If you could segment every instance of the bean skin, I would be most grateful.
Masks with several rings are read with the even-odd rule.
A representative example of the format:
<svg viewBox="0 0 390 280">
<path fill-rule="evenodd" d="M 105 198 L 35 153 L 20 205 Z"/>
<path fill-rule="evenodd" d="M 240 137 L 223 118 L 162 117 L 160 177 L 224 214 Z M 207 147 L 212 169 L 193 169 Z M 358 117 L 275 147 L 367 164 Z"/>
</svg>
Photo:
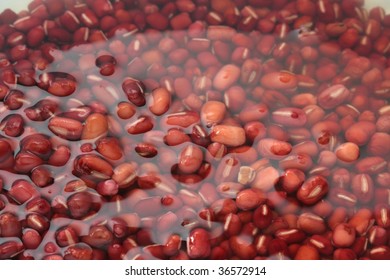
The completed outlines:
<svg viewBox="0 0 390 280">
<path fill-rule="evenodd" d="M 335 152 L 338 159 L 345 162 L 351 162 L 356 161 L 359 157 L 360 153 L 359 146 L 354 143 L 350 142 L 346 142 L 337 147 L 336 152 Z"/>
<path fill-rule="evenodd" d="M 234 126 L 226 125 L 216 125 L 211 128 L 213 129 L 212 130 L 210 135 L 212 142 L 217 142 L 223 144 L 227 146 L 234 147 L 240 146 L 245 143 L 246 139 L 245 135 L 245 131 L 243 128 Z"/>
</svg>

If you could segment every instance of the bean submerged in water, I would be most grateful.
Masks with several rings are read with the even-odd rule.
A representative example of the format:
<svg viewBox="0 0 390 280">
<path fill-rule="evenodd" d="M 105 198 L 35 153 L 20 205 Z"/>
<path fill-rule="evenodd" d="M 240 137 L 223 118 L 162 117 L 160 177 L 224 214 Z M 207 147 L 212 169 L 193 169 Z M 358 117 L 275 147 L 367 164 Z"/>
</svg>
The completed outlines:
<svg viewBox="0 0 390 280">
<path fill-rule="evenodd" d="M 114 1 L 105 0 L 65 1 L 33 1 L 25 12 L 16 13 L 8 9 L 0 14 L 0 129 L 0 238 L 0 259 L 325 259 L 390 259 L 387 230 L 390 226 L 389 157 L 390 108 L 388 104 L 390 79 L 388 26 L 390 18 L 382 7 L 366 11 L 361 1 L 276 1 L 271 5 L 265 1 L 242 0 Z"/>
</svg>

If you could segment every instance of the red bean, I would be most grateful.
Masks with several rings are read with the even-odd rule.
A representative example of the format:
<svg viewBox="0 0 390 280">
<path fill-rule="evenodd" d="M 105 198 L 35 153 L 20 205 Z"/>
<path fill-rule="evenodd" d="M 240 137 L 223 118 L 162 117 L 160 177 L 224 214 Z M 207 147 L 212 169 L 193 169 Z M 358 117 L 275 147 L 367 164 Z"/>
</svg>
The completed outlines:
<svg viewBox="0 0 390 280">
<path fill-rule="evenodd" d="M 374 193 L 373 194 L 374 189 L 374 185 L 373 181 L 369 175 L 367 174 L 356 174 L 352 179 L 351 187 L 353 192 L 359 200 L 363 203 L 367 203 L 372 200 Z"/>
<path fill-rule="evenodd" d="M 256 251 L 254 246 L 252 243 L 252 237 L 244 235 L 239 235 L 237 236 L 232 236 L 229 240 L 230 247 L 235 255 L 241 259 L 253 259 L 256 255 Z"/>
<path fill-rule="evenodd" d="M 203 157 L 203 153 L 201 149 L 193 145 L 190 145 L 184 149 L 181 153 L 179 157 L 179 162 L 178 166 L 181 172 L 188 173 L 193 173 L 197 171 L 202 163 Z"/>
<path fill-rule="evenodd" d="M 167 112 L 170 106 L 171 100 L 171 96 L 169 92 L 164 88 L 156 88 L 152 93 L 152 101 L 149 107 L 149 110 L 154 114 L 158 116 L 162 115 Z"/>
<path fill-rule="evenodd" d="M 331 109 L 336 107 L 341 104 L 349 97 L 350 93 L 348 89 L 343 85 L 335 85 L 329 88 L 328 88 L 320 93 L 318 97 L 318 102 L 321 107 L 325 109 Z"/>
<path fill-rule="evenodd" d="M 80 192 L 75 194 L 68 198 L 67 203 L 71 216 L 76 219 L 80 219 L 86 216 L 90 210 L 92 202 L 91 196 L 86 192 Z"/>
<path fill-rule="evenodd" d="M 59 246 L 64 247 L 69 246 L 75 244 L 79 242 L 79 238 L 75 229 L 69 226 L 57 230 L 55 235 L 56 241 Z"/>
<path fill-rule="evenodd" d="M 304 245 L 300 246 L 296 254 L 294 259 L 297 260 L 318 260 L 319 258 L 319 253 L 316 248 L 309 245 Z"/>
<path fill-rule="evenodd" d="M 275 140 L 270 138 L 264 138 L 266 139 L 261 139 L 258 143 L 257 149 L 262 156 L 266 158 L 273 159 L 278 159 L 282 158 L 290 153 L 292 149 L 291 145 L 287 142 Z"/>
<path fill-rule="evenodd" d="M 348 247 L 352 245 L 355 239 L 355 229 L 349 225 L 344 223 L 336 226 L 333 233 L 332 238 L 332 240 L 336 247 Z"/>
<path fill-rule="evenodd" d="M 79 121 L 67 118 L 59 117 L 55 117 L 50 120 L 49 124 L 49 128 L 52 132 L 61 137 L 70 140 L 76 140 L 80 139 L 82 132 L 83 128 L 82 123 L 79 122 Z"/>
<path fill-rule="evenodd" d="M 236 66 L 232 64 L 230 64 L 222 67 L 218 72 L 214 78 L 213 82 L 213 86 L 218 90 L 224 90 L 230 87 L 231 86 L 239 79 L 240 75 L 240 69 Z"/>
<path fill-rule="evenodd" d="M 308 242 L 309 244 L 317 249 L 319 253 L 327 256 L 331 255 L 333 252 L 333 247 L 330 240 L 325 237 L 321 235 L 312 235 L 308 240 Z"/>
<path fill-rule="evenodd" d="M 130 102 L 139 107 L 145 105 L 146 101 L 144 94 L 145 90 L 145 85 L 141 82 L 137 80 L 130 78 L 128 78 L 124 80 L 122 84 L 122 88 Z"/>
<path fill-rule="evenodd" d="M 256 209 L 254 212 L 253 221 L 256 227 L 260 229 L 264 229 L 271 225 L 272 219 L 272 212 L 269 206 L 266 205 L 268 204 L 263 204 L 256 208 Z"/>
<path fill-rule="evenodd" d="M 107 133 L 108 129 L 108 123 L 107 118 L 103 115 L 99 113 L 94 113 L 90 115 L 89 115 L 85 121 L 81 137 L 83 139 L 93 139 L 104 136 Z"/>
<path fill-rule="evenodd" d="M 297 198 L 302 202 L 305 204 L 310 205 L 314 204 L 317 202 L 327 194 L 328 190 L 328 185 L 327 181 L 324 177 L 320 176 L 315 176 L 308 178 L 298 190 L 297 194 Z"/>
<path fill-rule="evenodd" d="M 36 189 L 34 189 L 33 185 L 28 182 L 28 181 L 21 179 L 22 180 L 17 180 L 14 182 L 9 190 L 9 195 L 17 202 L 21 204 L 29 200 L 34 197 L 38 197 L 38 193 Z"/>
<path fill-rule="evenodd" d="M 276 123 L 289 127 L 289 126 L 296 127 L 304 126 L 305 125 L 307 120 L 305 112 L 303 110 L 296 108 L 281 108 L 279 109 L 274 111 L 272 114 L 273 119 Z"/>
<path fill-rule="evenodd" d="M 209 234 L 206 230 L 199 228 L 195 228 L 197 229 L 192 230 L 189 235 L 187 241 L 187 253 L 190 258 L 201 258 L 203 259 L 208 257 L 210 253 L 211 249 L 210 244 L 210 239 Z"/>
<path fill-rule="evenodd" d="M 387 155 L 390 151 L 390 149 L 388 145 L 385 144 L 390 142 L 390 135 L 387 133 L 382 133 L 378 132 L 373 134 L 367 146 L 369 153 L 375 156 Z"/>
<path fill-rule="evenodd" d="M 5 237 L 20 237 L 22 233 L 22 228 L 21 224 L 16 216 L 10 213 L 4 213 L 0 215 L 0 236 Z"/>
<path fill-rule="evenodd" d="M 220 143 L 225 145 L 234 147 L 239 146 L 245 143 L 246 138 L 244 129 L 240 127 L 225 125 L 216 125 L 212 127 L 212 131 L 210 136 L 212 141 Z"/>
<path fill-rule="evenodd" d="M 359 146 L 352 142 L 347 142 L 342 144 L 336 149 L 335 153 L 338 159 L 343 161 L 346 162 L 351 162 L 355 161 L 359 158 L 360 154 Z"/>
<path fill-rule="evenodd" d="M 13 241 L 7 241 L 0 244 L 0 259 L 8 259 L 13 257 L 24 251 L 25 249 L 22 243 L 21 242 Z"/>
<path fill-rule="evenodd" d="M 258 121 L 259 119 L 263 119 L 267 117 L 268 113 L 268 108 L 266 105 L 259 103 L 260 104 L 256 104 L 249 106 L 247 106 L 246 110 L 242 111 L 239 113 L 239 117 L 241 121 L 247 123 L 253 121 Z"/>
<path fill-rule="evenodd" d="M 365 145 L 368 142 L 375 131 L 375 124 L 374 124 L 370 122 L 363 121 L 354 124 L 348 128 L 345 132 L 345 137 L 347 141 L 352 142 L 359 146 Z"/>
<path fill-rule="evenodd" d="M 273 72 L 265 75 L 261 78 L 261 84 L 266 87 L 270 89 L 282 90 L 293 89 L 297 86 L 297 80 L 296 76 L 289 72 Z"/>
<path fill-rule="evenodd" d="M 311 213 L 304 213 L 299 216 L 299 217 L 297 221 L 297 227 L 302 230 L 306 233 L 311 234 L 321 234 L 325 232 L 326 230 L 326 226 L 324 221 L 321 217 Z"/>
<path fill-rule="evenodd" d="M 369 257 L 374 260 L 388 260 L 390 257 L 390 250 L 388 246 L 376 246 L 369 251 Z"/>
<path fill-rule="evenodd" d="M 204 124 L 209 127 L 213 125 L 218 124 L 224 119 L 226 111 L 226 107 L 224 103 L 217 101 L 208 101 L 202 106 L 201 113 L 201 119 Z"/>
</svg>

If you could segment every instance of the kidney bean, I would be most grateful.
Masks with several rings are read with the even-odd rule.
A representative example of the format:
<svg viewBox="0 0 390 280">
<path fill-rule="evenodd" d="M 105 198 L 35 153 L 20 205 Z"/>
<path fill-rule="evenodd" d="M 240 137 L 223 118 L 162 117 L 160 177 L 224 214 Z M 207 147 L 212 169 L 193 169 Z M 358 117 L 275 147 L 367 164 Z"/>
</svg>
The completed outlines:
<svg viewBox="0 0 390 280">
<path fill-rule="evenodd" d="M 343 161 L 346 162 L 351 162 L 355 161 L 359 158 L 360 154 L 359 146 L 352 142 L 347 142 L 342 144 L 338 147 L 337 148 L 335 153 L 338 159 Z"/>
<path fill-rule="evenodd" d="M 178 167 L 181 172 L 188 173 L 188 174 L 196 172 L 199 168 L 202 162 L 203 158 L 203 153 L 201 149 L 196 146 L 192 145 L 189 145 L 180 153 L 179 158 L 179 162 Z"/>
<path fill-rule="evenodd" d="M 149 131 L 153 129 L 154 126 L 153 121 L 150 117 L 146 116 L 140 116 L 137 120 L 129 124 L 127 131 L 130 134 L 136 135 L 137 134 L 142 134 Z"/>
<path fill-rule="evenodd" d="M 113 237 L 112 233 L 104 226 L 93 226 L 89 229 L 89 233 L 81 238 L 82 241 L 89 245 L 93 247 L 102 247 L 112 242 Z"/>
<path fill-rule="evenodd" d="M 62 146 L 58 146 L 57 149 L 55 149 L 49 158 L 48 162 L 50 165 L 57 166 L 62 166 L 66 164 L 70 158 L 70 149 L 66 146 L 60 145 Z"/>
<path fill-rule="evenodd" d="M 303 171 L 307 171 L 308 170 L 312 167 L 313 163 L 311 158 L 306 154 L 302 153 L 297 153 L 299 154 L 291 154 L 279 161 L 279 167 L 284 170 L 289 169 L 298 169 Z"/>
<path fill-rule="evenodd" d="M 66 260 L 91 260 L 93 255 L 92 256 L 93 252 L 91 248 L 91 247 L 86 244 L 82 243 L 77 244 L 69 246 L 66 250 L 65 250 L 63 258 Z"/>
<path fill-rule="evenodd" d="M 229 240 L 229 244 L 231 249 L 235 255 L 241 259 L 253 259 L 256 255 L 256 250 L 254 246 L 252 241 L 252 237 L 245 235 L 241 235 L 237 236 L 232 236 Z"/>
<path fill-rule="evenodd" d="M 178 126 L 184 128 L 186 128 L 199 122 L 200 118 L 199 114 L 197 112 L 191 111 L 185 111 L 183 112 L 170 114 L 167 116 L 166 123 L 169 125 L 174 126 Z"/>
<path fill-rule="evenodd" d="M 89 115 L 85 121 L 81 137 L 83 139 L 93 139 L 104 136 L 107 132 L 108 128 L 108 123 L 107 118 L 102 114 L 98 113 L 94 113 Z"/>
<path fill-rule="evenodd" d="M 255 104 L 247 106 L 246 110 L 240 112 L 239 114 L 239 118 L 242 122 L 246 123 L 263 119 L 267 117 L 269 111 L 267 106 L 263 104 L 259 103 L 260 104 Z"/>
<path fill-rule="evenodd" d="M 352 245 L 355 240 L 355 229 L 349 225 L 344 223 L 343 223 L 336 226 L 333 232 L 332 238 L 333 244 L 337 247 L 348 247 Z"/>
<path fill-rule="evenodd" d="M 3 119 L 0 124 L 1 129 L 2 129 L 7 136 L 13 137 L 17 137 L 24 133 L 24 121 L 22 117 L 18 114 L 10 114 Z"/>
<path fill-rule="evenodd" d="M 378 132 L 373 134 L 368 143 L 367 146 L 369 153 L 375 156 L 379 156 L 388 154 L 390 152 L 390 148 L 385 144 L 390 142 L 390 135 L 387 133 Z"/>
<path fill-rule="evenodd" d="M 386 162 L 383 158 L 379 157 L 367 157 L 363 159 L 362 159 L 357 162 L 355 167 L 358 172 L 363 173 L 372 174 L 376 174 L 382 172 L 386 167 Z"/>
<path fill-rule="evenodd" d="M 297 260 L 318 260 L 319 258 L 319 253 L 315 247 L 308 245 L 301 245 L 295 255 L 294 259 Z"/>
<path fill-rule="evenodd" d="M 50 119 L 48 127 L 55 134 L 65 139 L 72 140 L 76 140 L 80 139 L 82 133 L 83 127 L 82 123 L 76 120 L 60 117 L 55 117 L 51 119 Z"/>
<path fill-rule="evenodd" d="M 354 124 L 348 128 L 345 132 L 345 137 L 347 141 L 352 142 L 358 145 L 359 146 L 365 145 L 370 139 L 375 132 L 375 124 L 366 121 L 362 121 Z"/>
<path fill-rule="evenodd" d="M 9 259 L 19 254 L 25 250 L 25 248 L 22 243 L 23 242 L 13 241 L 7 241 L 0 244 L 0 259 Z"/>
<path fill-rule="evenodd" d="M 256 171 L 256 175 L 254 179 L 251 183 L 250 186 L 253 188 L 263 191 L 268 191 L 275 186 L 280 176 L 280 172 L 275 168 L 271 166 L 267 166 Z"/>
<path fill-rule="evenodd" d="M 299 200 L 305 204 L 310 205 L 314 204 L 317 202 L 327 194 L 328 190 L 328 185 L 327 181 L 324 177 L 320 176 L 314 176 L 307 179 L 298 190 L 297 192 L 297 196 L 298 200 Z"/>
<path fill-rule="evenodd" d="M 390 131 L 390 115 L 383 115 L 378 118 L 376 122 L 376 128 L 378 132 L 382 132 L 389 133 Z"/>
<path fill-rule="evenodd" d="M 270 89 L 281 90 L 285 90 L 292 89 L 296 88 L 298 83 L 297 79 L 295 75 L 289 72 L 274 72 L 270 73 L 264 74 L 260 81 L 262 85 Z"/>
<path fill-rule="evenodd" d="M 321 107 L 325 109 L 331 109 L 336 107 L 341 104 L 349 97 L 350 93 L 350 92 L 345 86 L 340 84 L 341 85 L 335 85 L 328 88 L 321 92 L 318 97 L 318 102 Z"/>
<path fill-rule="evenodd" d="M 387 241 L 388 241 L 388 237 L 385 229 L 379 226 L 372 226 L 374 227 L 370 228 L 368 235 L 368 242 L 374 246 L 379 246 L 386 245 Z"/>
<path fill-rule="evenodd" d="M 239 79 L 240 75 L 240 68 L 232 64 L 230 64 L 222 67 L 218 72 L 214 78 L 213 83 L 214 88 L 218 90 L 225 90 L 231 86 Z"/>
<path fill-rule="evenodd" d="M 67 198 L 67 205 L 69 210 L 72 217 L 76 219 L 81 219 L 86 216 L 89 212 L 92 206 L 92 199 L 90 194 L 86 192 L 79 192 Z"/>
<path fill-rule="evenodd" d="M 216 124 L 220 123 L 224 118 L 226 111 L 226 107 L 224 103 L 217 101 L 208 101 L 202 106 L 201 113 L 201 119 L 204 124 L 209 127 Z"/>
<path fill-rule="evenodd" d="M 211 250 L 209 233 L 205 230 L 200 228 L 196 228 L 190 232 L 188 237 L 187 240 L 187 253 L 190 258 L 205 258 L 209 256 Z"/>
<path fill-rule="evenodd" d="M 139 107 L 144 105 L 146 104 L 145 93 L 145 85 L 140 81 L 131 78 L 126 78 L 123 82 L 122 84 L 122 88 L 126 95 L 129 101 L 133 103 L 135 105 Z"/>
<path fill-rule="evenodd" d="M 297 227 L 306 233 L 311 234 L 321 234 L 325 232 L 326 230 L 326 226 L 324 221 L 321 217 L 311 213 L 302 213 L 298 218 L 297 223 Z"/>
<path fill-rule="evenodd" d="M 266 205 L 268 204 L 263 204 L 256 208 L 255 212 L 254 210 L 253 221 L 256 227 L 260 229 L 264 229 L 271 225 L 271 224 L 273 217 L 272 212 L 269 206 Z"/>
<path fill-rule="evenodd" d="M 340 249 L 336 249 L 333 253 L 333 258 L 336 260 L 356 260 L 357 258 L 356 254 L 352 249 L 346 248 L 338 248 Z"/>
<path fill-rule="evenodd" d="M 272 114 L 273 120 L 277 123 L 288 127 L 289 126 L 297 127 L 305 125 L 307 121 L 305 112 L 303 110 L 296 108 L 281 108 L 277 110 L 275 110 Z"/>
<path fill-rule="evenodd" d="M 352 178 L 351 187 L 353 192 L 359 200 L 359 201 L 363 203 L 367 203 L 372 200 L 372 199 L 374 195 L 374 183 L 370 176 L 367 174 L 357 174 Z"/>
<path fill-rule="evenodd" d="M 320 254 L 327 256 L 331 255 L 333 252 L 333 247 L 330 240 L 325 237 L 321 235 L 312 235 L 308 240 L 308 244 L 309 244 L 317 249 Z"/>
<path fill-rule="evenodd" d="M 0 216 L 0 236 L 3 237 L 20 237 L 22 234 L 22 226 L 19 220 L 18 221 L 18 217 L 13 214 L 9 213 L 2 213 Z"/>
<path fill-rule="evenodd" d="M 268 245 L 268 249 L 269 255 L 271 259 L 285 259 L 288 255 L 288 247 L 287 243 L 283 240 L 278 238 L 274 238 L 276 239 L 271 240 Z"/>
<path fill-rule="evenodd" d="M 158 88 L 152 91 L 152 101 L 149 107 L 149 110 L 154 114 L 158 116 L 162 115 L 167 112 L 170 106 L 171 100 L 171 98 L 170 94 L 168 90 L 164 88 Z"/>
<path fill-rule="evenodd" d="M 298 169 L 287 169 L 278 180 L 278 185 L 280 185 L 282 189 L 288 193 L 292 193 L 298 190 L 298 189 L 303 183 L 305 179 L 305 175 L 304 175 L 303 171 L 302 171 Z"/>
<path fill-rule="evenodd" d="M 274 139 L 268 138 L 264 138 L 266 139 L 262 139 L 258 142 L 257 149 L 259 151 L 260 155 L 266 158 L 273 159 L 280 159 L 287 155 L 291 152 L 292 148 L 290 144 L 288 142 L 280 141 Z"/>
<path fill-rule="evenodd" d="M 70 226 L 66 226 L 56 231 L 55 236 L 56 241 L 59 246 L 62 247 L 66 247 L 75 244 L 79 242 L 79 237 L 75 229 Z"/>
<path fill-rule="evenodd" d="M 210 135 L 212 142 L 217 142 L 225 145 L 228 146 L 236 147 L 241 145 L 245 143 L 246 138 L 245 135 L 245 131 L 243 128 L 235 126 L 225 125 L 216 125 L 211 128 L 213 129 L 212 130 Z"/>
</svg>

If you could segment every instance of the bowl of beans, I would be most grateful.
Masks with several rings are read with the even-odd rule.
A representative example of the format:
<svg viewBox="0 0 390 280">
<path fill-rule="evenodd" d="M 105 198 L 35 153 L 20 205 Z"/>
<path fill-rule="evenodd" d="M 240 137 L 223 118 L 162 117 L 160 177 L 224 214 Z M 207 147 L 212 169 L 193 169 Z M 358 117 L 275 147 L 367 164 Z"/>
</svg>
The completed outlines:
<svg viewBox="0 0 390 280">
<path fill-rule="evenodd" d="M 0 11 L 0 259 L 37 260 L 61 259 L 70 260 L 149 260 L 228 259 L 355 260 L 390 260 L 390 6 L 386 1 L 335 0 L 33 0 L 20 7 L 2 4 Z"/>
</svg>

